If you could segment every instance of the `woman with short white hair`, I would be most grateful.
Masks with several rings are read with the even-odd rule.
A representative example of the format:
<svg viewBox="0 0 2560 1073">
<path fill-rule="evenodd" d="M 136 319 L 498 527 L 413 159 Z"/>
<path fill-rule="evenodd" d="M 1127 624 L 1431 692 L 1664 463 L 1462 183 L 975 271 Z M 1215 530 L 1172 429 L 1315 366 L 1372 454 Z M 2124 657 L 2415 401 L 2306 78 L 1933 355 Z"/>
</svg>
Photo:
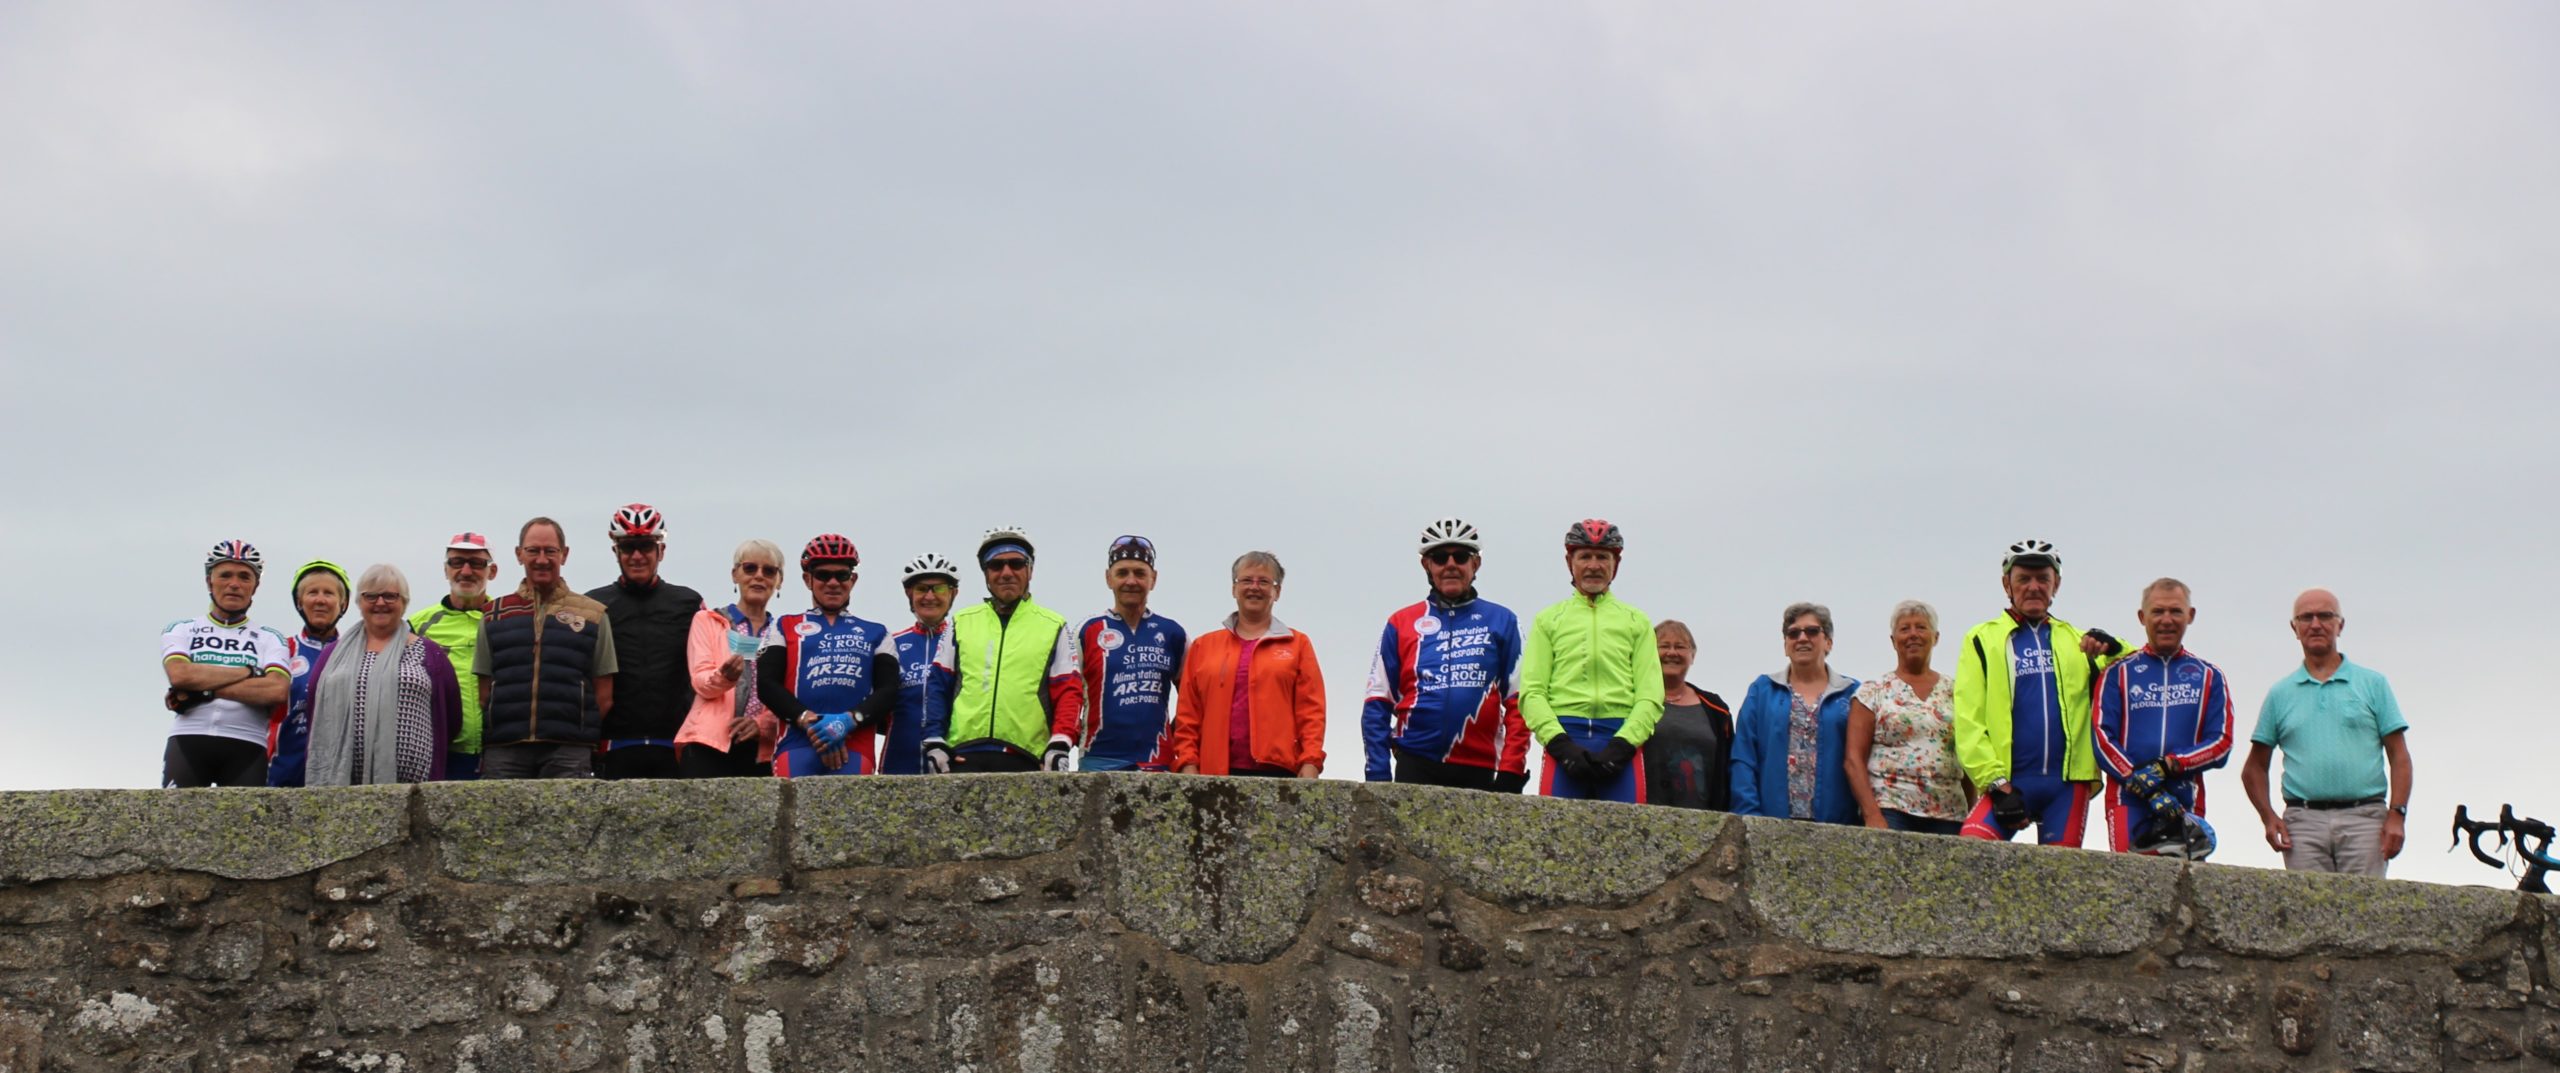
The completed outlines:
<svg viewBox="0 0 2560 1073">
<path fill-rule="evenodd" d="M 405 619 L 411 591 L 403 573 L 388 564 L 375 564 L 359 575 L 355 603 L 363 628 L 333 643 L 312 666 L 312 727 L 306 775 L 306 786 L 369 785 L 433 781 L 443 777 L 446 743 L 454 737 L 460 726 L 459 689 L 452 662 L 441 647 L 411 631 Z"/>
<path fill-rule="evenodd" d="M 771 621 L 769 602 L 782 583 L 784 565 L 783 550 L 771 540 L 749 539 L 733 551 L 732 579 L 739 598 L 725 607 L 705 608 L 695 615 L 690 628 L 687 650 L 694 701 L 677 736 L 681 778 L 768 777 L 773 774 L 773 758 L 783 730 L 780 721 L 756 697 L 756 662 L 760 639 Z"/>
<path fill-rule="evenodd" d="M 1892 609 L 1889 636 L 1898 660 L 1892 672 L 1861 684 L 1850 703 L 1844 771 L 1866 827 L 1949 835 L 1959 834 L 1972 801 L 1954 752 L 1952 681 L 1930 667 L 1939 636 L 1936 611 L 1927 603 L 1907 599 Z"/>
</svg>

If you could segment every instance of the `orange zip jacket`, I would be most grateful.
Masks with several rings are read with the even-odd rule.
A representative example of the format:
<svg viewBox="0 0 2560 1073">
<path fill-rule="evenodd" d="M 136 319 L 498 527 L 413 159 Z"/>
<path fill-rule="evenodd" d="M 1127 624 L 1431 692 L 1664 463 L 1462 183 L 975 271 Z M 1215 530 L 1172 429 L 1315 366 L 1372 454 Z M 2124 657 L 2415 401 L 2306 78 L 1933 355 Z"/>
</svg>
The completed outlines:
<svg viewBox="0 0 2560 1073">
<path fill-rule="evenodd" d="M 1294 632 L 1275 618 L 1267 635 L 1257 644 L 1247 676 L 1247 710 L 1251 721 L 1252 763 L 1295 771 L 1304 764 L 1323 765 L 1326 703 L 1322 674 L 1312 643 L 1303 633 Z M 1225 628 L 1191 640 L 1179 684 L 1172 736 L 1172 769 L 1197 764 L 1200 774 L 1225 775 L 1231 773 L 1230 726 L 1238 658 L 1245 644 L 1234 632 L 1235 617 L 1228 616 Z"/>
</svg>

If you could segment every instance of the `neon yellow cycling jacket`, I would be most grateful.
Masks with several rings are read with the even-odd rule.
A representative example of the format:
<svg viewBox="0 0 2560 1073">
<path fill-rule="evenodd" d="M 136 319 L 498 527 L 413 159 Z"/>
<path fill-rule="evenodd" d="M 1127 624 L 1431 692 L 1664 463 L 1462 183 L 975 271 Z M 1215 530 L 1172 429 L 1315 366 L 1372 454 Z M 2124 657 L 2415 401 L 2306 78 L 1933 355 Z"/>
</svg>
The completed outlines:
<svg viewBox="0 0 2560 1073">
<path fill-rule="evenodd" d="M 1954 681 L 1952 729 L 1958 760 L 1978 793 L 2012 773 L 2014 673 L 2009 636 L 2022 625 L 2006 610 L 1999 616 L 1969 629 L 1957 656 L 1958 664 Z M 2048 616 L 2065 743 L 2063 774 L 2067 781 L 2096 781 L 2099 777 L 2092 733 L 2092 685 L 2099 671 L 2123 655 L 2090 657 L 2080 653 L 2082 631 L 2059 618 Z"/>
<path fill-rule="evenodd" d="M 958 682 L 947 724 L 947 739 L 956 749 L 997 740 L 1036 757 L 1042 753 L 1052 734 L 1052 714 L 1061 699 L 1075 698 L 1076 644 L 1062 615 L 1035 604 L 1027 596 L 1014 607 L 1009 617 L 999 615 L 992 603 L 984 602 L 963 608 L 950 616 Z"/>
<path fill-rule="evenodd" d="M 1562 732 L 1559 716 L 1624 720 L 1614 736 L 1640 747 L 1649 738 L 1662 715 L 1665 692 L 1658 649 L 1650 621 L 1645 614 L 1608 593 L 1589 598 L 1578 593 L 1537 613 L 1524 644 L 1520 673 L 1521 713 L 1534 738 L 1543 744 Z"/>
</svg>

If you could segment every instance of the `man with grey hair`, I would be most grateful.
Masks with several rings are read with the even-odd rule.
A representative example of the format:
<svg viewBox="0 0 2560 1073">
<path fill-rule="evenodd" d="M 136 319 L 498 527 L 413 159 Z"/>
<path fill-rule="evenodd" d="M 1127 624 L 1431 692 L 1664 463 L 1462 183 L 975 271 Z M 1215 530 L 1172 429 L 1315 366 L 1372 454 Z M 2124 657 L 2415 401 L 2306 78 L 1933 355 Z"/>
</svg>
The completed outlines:
<svg viewBox="0 0 2560 1073">
<path fill-rule="evenodd" d="M 619 668 L 608 615 L 602 604 L 569 588 L 561 574 L 569 551 L 561 525 L 548 517 L 537 517 L 521 526 L 515 553 L 525 578 L 517 590 L 490 602 L 480 624 L 472 667 L 485 708 L 482 778 L 592 778 L 594 752 L 604 717 L 613 707 L 613 677 Z"/>
<path fill-rule="evenodd" d="M 923 746 L 928 766 L 954 773 L 1069 771 L 1073 737 L 1055 731 L 1057 713 L 1081 711 L 1082 691 L 1076 633 L 1063 616 L 1031 600 L 1030 588 L 1036 547 L 1022 526 L 996 526 L 986 531 L 975 554 L 986 584 L 987 598 L 950 616 L 958 682 L 944 737 L 929 738 Z"/>
<path fill-rule="evenodd" d="M 2144 589 L 2138 614 L 2146 632 L 2147 646 L 2106 668 L 2095 691 L 2095 747 L 2110 784 L 2103 801 L 2111 849 L 2201 860 L 2216 845 L 2211 827 L 2204 823 L 2203 772 L 2225 764 L 2234 739 L 2229 683 L 2219 668 L 2184 649 L 2183 638 L 2196 615 L 2186 584 L 2163 576 Z"/>
<path fill-rule="evenodd" d="M 1565 562 L 1575 593 L 1536 614 L 1524 643 L 1520 671 L 1521 718 L 1546 751 L 1539 788 L 1545 796 L 1644 803 L 1641 749 L 1662 717 L 1664 694 L 1659 652 L 1648 616 L 1611 593 L 1625 544 L 1620 528 L 1605 519 L 1589 518 L 1569 526 L 1564 542 Z"/>
<path fill-rule="evenodd" d="M 2061 560 L 2050 543 L 2031 539 L 2011 545 L 2002 561 L 2002 585 L 2010 606 L 2000 615 L 1971 629 L 1957 655 L 1953 723 L 1957 754 L 1972 783 L 1984 792 L 1962 829 L 1964 836 L 2005 841 L 2033 824 L 2042 845 L 2082 845 L 2088 802 L 2098 784 L 2099 770 L 2091 740 L 2091 690 L 2097 671 L 2123 651 L 2123 645 L 2101 630 L 2083 632 L 2049 613 L 2061 579 Z"/>
<path fill-rule="evenodd" d="M 2287 869 L 2381 875 L 2405 843 L 2405 823 L 2414 774 L 2404 735 L 2407 727 L 2387 678 L 2346 658 L 2336 645 L 2345 623 L 2338 597 L 2323 588 L 2304 591 L 2293 604 L 2292 627 L 2304 656 L 2301 668 L 2271 688 L 2263 702 L 2243 771 L 2243 785 L 2263 824 L 2268 845 L 2284 854 Z M 2270 757 L 2276 748 L 2285 752 L 2282 792 L 2287 809 L 2279 817 L 2268 796 Z"/>
<path fill-rule="evenodd" d="M 1391 613 L 1373 657 L 1362 718 L 1366 781 L 1400 781 L 1516 794 L 1525 784 L 1529 733 L 1519 709 L 1518 663 L 1523 643 L 1515 613 L 1479 595 L 1473 583 L 1482 563 L 1480 534 L 1474 525 L 1457 518 L 1442 518 L 1423 527 L 1418 542 L 1419 561 L 1429 586 L 1425 600 Z"/>
<path fill-rule="evenodd" d="M 444 648 L 459 672 L 460 729 L 448 746 L 443 778 L 446 782 L 476 780 L 481 760 L 483 711 L 478 676 L 468 672 L 475 662 L 480 625 L 490 599 L 485 589 L 497 573 L 486 535 L 468 530 L 452 535 L 444 547 L 443 573 L 450 590 L 437 604 L 414 611 L 409 620 L 411 630 Z"/>
</svg>

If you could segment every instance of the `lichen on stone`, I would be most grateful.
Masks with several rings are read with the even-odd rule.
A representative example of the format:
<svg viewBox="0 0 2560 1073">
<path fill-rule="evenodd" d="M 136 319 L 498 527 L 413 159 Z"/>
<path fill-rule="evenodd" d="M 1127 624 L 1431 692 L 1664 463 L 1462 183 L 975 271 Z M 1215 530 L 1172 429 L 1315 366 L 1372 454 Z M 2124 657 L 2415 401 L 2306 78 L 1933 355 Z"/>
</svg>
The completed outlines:
<svg viewBox="0 0 2560 1073">
<path fill-rule="evenodd" d="M 529 884 L 718 880 L 779 871 L 773 848 L 782 787 L 778 780 L 720 779 L 614 782 L 551 780 L 430 784 L 420 788 L 442 872 L 470 882 Z"/>
<path fill-rule="evenodd" d="M 1110 856 L 1110 907 L 1126 924 L 1206 961 L 1262 961 L 1290 945 L 1305 924 L 1315 891 L 1338 865 L 1352 829 L 1357 786 L 1338 783 L 1161 775 L 1115 778 L 1106 785 L 1104 842 Z"/>
<path fill-rule="evenodd" d="M 1705 856 L 1729 818 L 1719 813 L 1531 797 L 1493 797 L 1475 792 L 1432 787 L 1382 784 L 1365 788 L 1381 804 L 1409 849 L 1438 865 L 1465 889 L 1489 900 L 1518 905 L 1618 906 L 1640 900 Z"/>
<path fill-rule="evenodd" d="M 2175 909 L 2180 866 L 2172 861 L 1752 817 L 1746 823 L 1752 908 L 1774 934 L 1828 950 L 1875 955 L 1998 958 L 2044 955 L 2095 956 L 2127 952 L 2158 938 Z"/>
<path fill-rule="evenodd" d="M 2462 955 L 2517 919 L 2521 896 L 2517 892 L 2388 880 L 2371 877 L 2199 865 L 2193 874 L 2193 890 L 2202 932 L 2215 945 L 2227 951 L 2260 956 L 2287 957 L 2318 951 L 2363 954 L 2425 953 Z"/>
<path fill-rule="evenodd" d="M 408 786 L 320 789 L 86 790 L 0 793 L 0 881 L 0 885 L 156 871 L 196 871 L 233 879 L 272 879 L 301 874 L 401 841 L 407 836 Z"/>
<path fill-rule="evenodd" d="M 1058 851 L 1073 842 L 1083 820 L 1085 799 L 1096 777 L 1040 773 L 975 775 L 934 778 L 826 778 L 795 781 L 790 853 L 797 868 L 909 867 L 946 862 L 1021 858 Z"/>
</svg>

